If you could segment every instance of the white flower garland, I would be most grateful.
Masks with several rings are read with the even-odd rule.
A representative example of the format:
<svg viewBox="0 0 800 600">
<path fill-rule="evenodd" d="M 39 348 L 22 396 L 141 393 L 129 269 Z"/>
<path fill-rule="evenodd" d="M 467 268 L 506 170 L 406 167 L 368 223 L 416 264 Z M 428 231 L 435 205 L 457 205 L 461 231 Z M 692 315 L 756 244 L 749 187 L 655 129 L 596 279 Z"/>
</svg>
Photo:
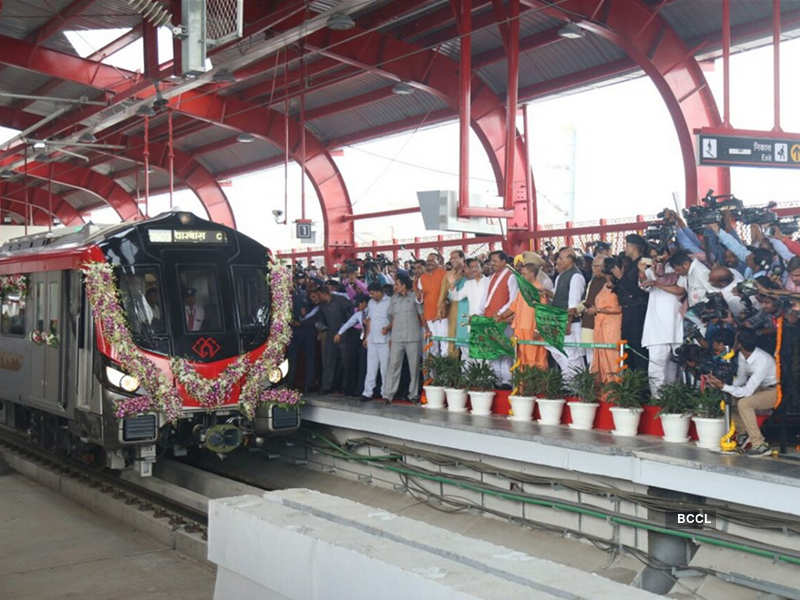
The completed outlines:
<svg viewBox="0 0 800 600">
<path fill-rule="evenodd" d="M 278 367 L 285 355 L 286 348 L 291 338 L 291 275 L 288 270 L 275 267 L 271 273 L 272 318 L 269 336 L 262 354 L 251 362 L 246 355 L 241 355 L 216 377 L 211 379 L 200 376 L 185 359 L 171 358 L 170 365 L 174 376 L 188 394 L 196 399 L 202 407 L 209 410 L 220 407 L 236 385 L 243 381 L 239 396 L 241 410 L 251 419 L 254 415 L 256 406 L 262 402 L 275 402 L 285 407 L 300 404 L 301 398 L 297 391 L 285 389 L 269 389 L 269 374 Z M 166 414 L 169 421 L 174 422 L 181 416 L 182 402 L 176 387 L 143 355 L 134 342 L 127 326 L 114 279 L 112 267 L 104 262 L 90 262 L 84 268 L 87 292 L 91 306 L 101 325 L 104 335 L 108 338 L 125 368 L 141 382 L 146 394 L 125 399 L 116 406 L 116 416 L 121 417 L 143 413 L 154 408 Z"/>
</svg>

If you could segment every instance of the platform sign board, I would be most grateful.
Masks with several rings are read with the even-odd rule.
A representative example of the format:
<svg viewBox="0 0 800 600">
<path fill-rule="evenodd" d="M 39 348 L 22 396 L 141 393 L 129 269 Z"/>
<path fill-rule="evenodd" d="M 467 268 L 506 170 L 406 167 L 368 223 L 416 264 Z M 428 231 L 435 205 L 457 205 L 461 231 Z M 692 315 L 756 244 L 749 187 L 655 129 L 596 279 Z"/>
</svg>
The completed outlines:
<svg viewBox="0 0 800 600">
<path fill-rule="evenodd" d="M 313 235 L 312 229 L 311 222 L 305 222 L 297 221 L 296 224 L 296 237 L 301 240 L 305 240 L 310 239 Z"/>
<path fill-rule="evenodd" d="M 498 235 L 502 233 L 499 220 L 482 217 L 474 217 L 464 218 L 458 217 L 458 192 L 450 190 L 417 191 L 417 197 L 426 230 L 433 230 L 463 232 L 481 234 Z M 502 204 L 499 198 L 488 198 L 477 195 L 470 195 L 470 207 L 498 207 Z"/>
<path fill-rule="evenodd" d="M 698 161 L 699 165 L 718 166 L 737 166 L 756 167 L 793 168 L 800 169 L 800 140 L 780 139 L 764 137 L 738 136 L 728 136 L 700 133 L 698 137 Z"/>
</svg>

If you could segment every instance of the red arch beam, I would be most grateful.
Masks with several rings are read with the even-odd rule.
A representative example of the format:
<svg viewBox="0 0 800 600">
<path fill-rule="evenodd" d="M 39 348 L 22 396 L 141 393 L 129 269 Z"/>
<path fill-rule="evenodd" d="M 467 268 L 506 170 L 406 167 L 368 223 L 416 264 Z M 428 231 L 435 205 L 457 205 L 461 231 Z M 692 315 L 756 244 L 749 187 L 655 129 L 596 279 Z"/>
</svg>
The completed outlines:
<svg viewBox="0 0 800 600">
<path fill-rule="evenodd" d="M 284 114 L 229 97 L 223 97 L 213 94 L 205 94 L 201 91 L 190 91 L 172 99 L 170 103 L 174 110 L 201 120 L 238 131 L 247 131 L 280 147 L 284 146 Z M 352 222 L 346 221 L 345 217 L 352 214 L 350 199 L 344 180 L 335 162 L 326 148 L 314 135 L 305 130 L 306 150 L 305 170 L 320 199 L 325 227 L 325 247 L 329 250 L 337 248 L 349 248 L 353 246 L 354 238 Z M 289 123 L 289 146 L 292 159 L 300 162 L 299 150 L 302 131 L 298 123 L 290 118 Z"/>
<path fill-rule="evenodd" d="M 48 192 L 41 188 L 26 187 L 18 183 L 5 182 L 0 187 L 0 195 L 4 200 L 17 203 L 24 207 L 26 200 L 26 190 L 27 194 L 27 201 L 40 212 L 33 214 L 43 215 L 47 224 L 46 218 L 49 213 L 50 200 Z M 84 220 L 74 207 L 70 205 L 61 194 L 53 194 L 53 212 L 65 225 L 82 224 Z"/>
</svg>

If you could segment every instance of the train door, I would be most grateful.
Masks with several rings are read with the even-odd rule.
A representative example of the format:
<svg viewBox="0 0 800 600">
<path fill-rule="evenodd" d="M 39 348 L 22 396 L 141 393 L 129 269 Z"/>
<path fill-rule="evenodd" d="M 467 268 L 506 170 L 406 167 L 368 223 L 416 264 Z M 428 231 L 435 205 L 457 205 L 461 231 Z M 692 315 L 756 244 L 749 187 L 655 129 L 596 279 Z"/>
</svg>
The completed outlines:
<svg viewBox="0 0 800 600">
<path fill-rule="evenodd" d="M 31 276 L 32 309 L 30 313 L 30 323 L 28 341 L 30 348 L 31 371 L 29 400 L 33 403 L 43 404 L 45 400 L 46 360 L 45 345 L 41 342 L 47 316 L 47 273 L 36 273 Z"/>
<path fill-rule="evenodd" d="M 29 343 L 31 347 L 31 381 L 30 402 L 47 409 L 61 408 L 60 401 L 62 392 L 61 377 L 61 357 L 62 323 L 61 280 L 62 272 L 37 273 L 32 277 L 33 315 Z"/>
<path fill-rule="evenodd" d="M 61 348 L 65 332 L 63 327 L 64 321 L 62 313 L 63 299 L 61 294 L 63 271 L 47 272 L 46 283 L 46 318 L 45 329 L 48 336 L 48 341 L 42 345 L 45 353 L 45 380 L 44 399 L 49 404 L 62 406 L 61 398 L 64 393 L 62 382 Z"/>
</svg>

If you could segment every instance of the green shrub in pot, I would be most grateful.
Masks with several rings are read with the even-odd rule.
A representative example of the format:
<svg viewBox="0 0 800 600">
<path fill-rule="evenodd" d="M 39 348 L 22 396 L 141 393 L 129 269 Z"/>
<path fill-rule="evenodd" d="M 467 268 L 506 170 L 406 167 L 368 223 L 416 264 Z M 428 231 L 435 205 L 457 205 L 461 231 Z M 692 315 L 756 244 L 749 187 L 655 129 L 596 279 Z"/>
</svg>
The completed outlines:
<svg viewBox="0 0 800 600">
<path fill-rule="evenodd" d="M 660 408 L 659 415 L 668 414 L 687 414 L 692 412 L 695 402 L 693 389 L 689 386 L 681 382 L 663 384 L 658 391 L 658 398 L 656 403 Z"/>
<path fill-rule="evenodd" d="M 469 391 L 494 391 L 498 385 L 498 378 L 491 365 L 486 360 L 473 360 L 468 362 L 463 371 L 463 384 Z"/>
<path fill-rule="evenodd" d="M 567 385 L 567 389 L 577 397 L 580 402 L 589 403 L 597 402 L 598 397 L 602 390 L 602 385 L 597 373 L 585 367 L 575 372 Z"/>
<path fill-rule="evenodd" d="M 695 391 L 693 398 L 693 412 L 697 417 L 714 419 L 724 417 L 724 412 L 720 406 L 720 402 L 724 399 L 724 395 L 722 391 L 712 387 L 707 386 L 702 390 Z"/>
<path fill-rule="evenodd" d="M 516 391 L 516 396 L 528 397 L 535 396 L 538 389 L 538 382 L 542 375 L 545 371 L 537 367 L 528 365 L 521 365 L 512 372 L 512 386 Z"/>
<path fill-rule="evenodd" d="M 639 408 L 646 402 L 649 385 L 649 380 L 646 371 L 631 369 L 625 369 L 617 374 L 616 379 L 609 381 L 603 386 L 603 390 L 607 393 L 607 400 L 616 406 L 622 408 Z"/>
</svg>

